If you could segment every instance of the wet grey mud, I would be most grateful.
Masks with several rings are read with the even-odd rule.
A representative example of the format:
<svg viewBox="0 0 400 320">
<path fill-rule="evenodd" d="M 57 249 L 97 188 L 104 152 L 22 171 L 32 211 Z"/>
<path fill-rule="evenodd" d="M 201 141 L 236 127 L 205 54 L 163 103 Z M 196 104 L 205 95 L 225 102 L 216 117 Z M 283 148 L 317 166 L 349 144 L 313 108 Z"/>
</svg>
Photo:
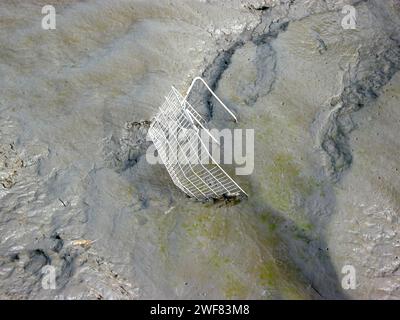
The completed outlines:
<svg viewBox="0 0 400 320">
<path fill-rule="evenodd" d="M 400 182 L 399 178 L 400 76 L 400 2 L 396 0 L 378 1 L 263 0 L 83 1 L 59 1 L 55 4 L 57 21 L 56 30 L 43 30 L 41 9 L 47 1 L 3 1 L 0 5 L 0 243 L 0 299 L 132 299 L 161 298 L 190 299 L 400 299 L 400 293 Z M 146 138 L 149 123 L 173 84 L 183 93 L 198 74 L 204 78 L 239 119 L 235 127 L 255 129 L 255 168 L 251 175 L 237 177 L 237 181 L 250 195 L 242 201 L 197 202 L 185 196 L 173 183 L 164 167 L 147 163 L 145 153 L 151 143 Z M 196 103 L 209 122 L 220 128 L 233 127 L 232 121 L 205 91 L 198 88 L 189 98 Z M 343 267 L 351 265 L 356 272 L 357 288 L 346 290 L 342 287 Z M 342 27 L 344 5 L 352 5 L 357 12 L 355 30 Z M 43 266 L 54 266 L 56 288 L 43 287 Z"/>
</svg>

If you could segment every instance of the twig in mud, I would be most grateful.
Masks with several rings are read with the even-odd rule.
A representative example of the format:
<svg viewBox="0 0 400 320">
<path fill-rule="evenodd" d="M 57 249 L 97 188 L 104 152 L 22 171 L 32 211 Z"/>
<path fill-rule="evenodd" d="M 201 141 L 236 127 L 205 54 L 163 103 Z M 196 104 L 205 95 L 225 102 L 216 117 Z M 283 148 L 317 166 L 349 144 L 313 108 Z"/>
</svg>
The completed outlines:
<svg viewBox="0 0 400 320">
<path fill-rule="evenodd" d="M 74 246 L 80 246 L 84 248 L 90 247 L 91 245 L 97 241 L 98 241 L 98 239 L 94 240 L 78 239 L 79 240 L 74 240 L 70 243 Z"/>
</svg>

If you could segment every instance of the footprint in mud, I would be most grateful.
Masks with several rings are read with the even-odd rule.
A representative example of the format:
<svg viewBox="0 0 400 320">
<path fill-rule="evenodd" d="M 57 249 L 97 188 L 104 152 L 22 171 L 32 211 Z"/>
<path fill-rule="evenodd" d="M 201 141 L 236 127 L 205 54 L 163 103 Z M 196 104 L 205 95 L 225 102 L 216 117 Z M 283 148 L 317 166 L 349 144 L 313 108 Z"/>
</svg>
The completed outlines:
<svg viewBox="0 0 400 320">
<path fill-rule="evenodd" d="M 139 160 L 139 158 L 145 154 L 147 149 L 151 142 L 146 140 L 148 129 L 150 125 L 150 121 L 144 120 L 137 122 L 138 121 L 127 122 L 122 130 L 120 138 L 113 136 L 105 140 L 105 145 L 103 150 L 105 155 L 105 161 L 107 166 L 122 171 L 134 166 Z"/>
<path fill-rule="evenodd" d="M 36 274 L 41 271 L 44 266 L 50 264 L 51 260 L 49 256 L 41 249 L 37 249 L 29 252 L 29 259 L 28 263 L 24 266 L 24 270 L 32 274 Z"/>
</svg>

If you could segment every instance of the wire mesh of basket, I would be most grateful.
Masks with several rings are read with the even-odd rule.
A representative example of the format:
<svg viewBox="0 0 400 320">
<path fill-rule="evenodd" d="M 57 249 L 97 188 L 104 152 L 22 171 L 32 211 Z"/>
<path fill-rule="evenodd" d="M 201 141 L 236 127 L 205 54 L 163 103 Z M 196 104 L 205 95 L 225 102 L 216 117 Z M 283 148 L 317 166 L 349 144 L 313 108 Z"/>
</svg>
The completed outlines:
<svg viewBox="0 0 400 320">
<path fill-rule="evenodd" d="M 243 189 L 228 175 L 212 156 L 200 133 L 201 129 L 213 140 L 218 144 L 218 142 L 211 134 L 207 127 L 207 123 L 203 118 L 193 107 L 187 100 L 187 98 L 195 82 L 200 80 L 217 100 L 226 110 L 237 121 L 236 117 L 214 93 L 202 78 L 196 77 L 189 88 L 185 98 L 173 86 L 159 110 L 153 119 L 148 132 L 150 137 L 154 144 L 163 163 L 176 186 L 178 187 L 189 196 L 201 200 L 213 198 L 230 197 L 247 195 Z M 204 159 L 209 159 L 212 161 L 204 161 Z"/>
</svg>

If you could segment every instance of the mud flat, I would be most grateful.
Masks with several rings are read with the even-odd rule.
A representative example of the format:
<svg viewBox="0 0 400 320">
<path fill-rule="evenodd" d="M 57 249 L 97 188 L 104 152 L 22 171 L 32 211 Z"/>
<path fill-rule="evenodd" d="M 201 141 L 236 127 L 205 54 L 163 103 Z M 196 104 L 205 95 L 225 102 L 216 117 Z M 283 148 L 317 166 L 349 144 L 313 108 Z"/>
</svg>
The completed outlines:
<svg viewBox="0 0 400 320">
<path fill-rule="evenodd" d="M 400 6 L 398 1 L 244 1 L 99 1 L 64 1 L 57 5 L 57 30 L 45 31 L 40 28 L 42 1 L 7 1 L 0 6 L 0 195 L 0 297 L 10 299 L 28 298 L 43 299 L 239 298 L 243 299 L 400 298 L 399 171 L 400 29 Z M 239 177 L 238 181 L 251 196 L 238 204 L 220 202 L 203 204 L 189 199 L 176 188 L 162 165 L 148 165 L 144 155 L 149 143 L 145 140 L 149 121 L 172 84 L 183 92 L 196 75 L 202 75 L 239 118 L 238 128 L 255 128 L 255 169 L 252 175 Z M 208 120 L 221 127 L 233 125 L 206 94 L 194 98 L 203 101 Z M 354 290 L 342 290 L 342 268 L 346 265 L 355 266 L 358 287 Z M 357 10 L 356 30 L 342 29 L 342 7 L 348 3 Z M 50 264 L 57 270 L 56 290 L 45 290 L 42 286 L 42 267 Z"/>
</svg>

